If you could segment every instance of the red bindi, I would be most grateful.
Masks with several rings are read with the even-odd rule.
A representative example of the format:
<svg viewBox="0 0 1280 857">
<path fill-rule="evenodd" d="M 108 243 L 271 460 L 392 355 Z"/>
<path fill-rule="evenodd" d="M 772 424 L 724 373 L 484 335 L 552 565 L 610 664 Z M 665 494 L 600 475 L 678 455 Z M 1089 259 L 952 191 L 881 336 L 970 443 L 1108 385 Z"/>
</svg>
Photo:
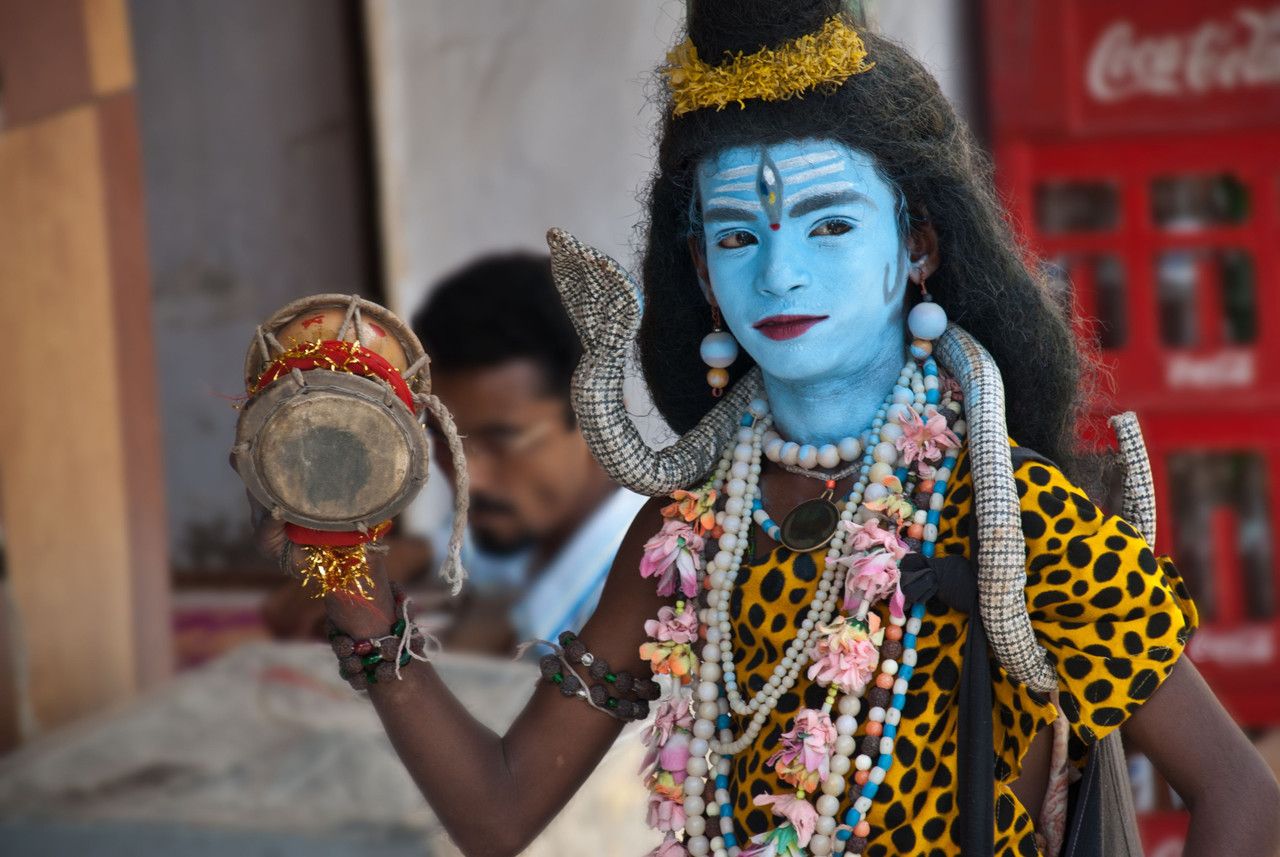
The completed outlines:
<svg viewBox="0 0 1280 857">
<path fill-rule="evenodd" d="M 774 231 L 778 231 L 780 228 L 780 223 L 772 223 L 771 225 L 770 223 L 770 228 Z"/>
</svg>

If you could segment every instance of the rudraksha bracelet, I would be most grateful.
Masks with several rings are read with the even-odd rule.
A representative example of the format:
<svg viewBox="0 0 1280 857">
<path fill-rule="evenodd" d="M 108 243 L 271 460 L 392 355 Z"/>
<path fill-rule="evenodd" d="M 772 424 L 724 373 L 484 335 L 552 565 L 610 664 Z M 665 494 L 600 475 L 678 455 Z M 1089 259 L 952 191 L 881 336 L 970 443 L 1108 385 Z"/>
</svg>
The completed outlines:
<svg viewBox="0 0 1280 857">
<path fill-rule="evenodd" d="M 651 679 L 636 679 L 630 672 L 623 670 L 613 671 L 603 658 L 593 655 L 575 634 L 566 630 L 559 635 L 559 645 L 545 641 L 539 641 L 555 650 L 540 660 L 540 669 L 544 679 L 558 686 L 563 696 L 581 698 L 594 708 L 622 720 L 643 720 L 649 715 L 649 702 L 657 699 L 661 689 Z M 587 675 L 597 683 L 588 683 L 576 670 L 576 666 L 586 667 Z"/>
<path fill-rule="evenodd" d="M 327 636 L 335 654 L 338 658 L 340 675 L 356 690 L 367 690 L 371 685 L 389 682 L 400 678 L 401 669 L 412 660 L 428 661 L 427 644 L 436 640 L 413 624 L 409 601 L 400 586 L 393 582 L 391 586 L 395 603 L 395 612 L 399 615 L 386 635 L 373 638 L 357 639 L 344 633 L 330 620 L 326 622 Z"/>
</svg>

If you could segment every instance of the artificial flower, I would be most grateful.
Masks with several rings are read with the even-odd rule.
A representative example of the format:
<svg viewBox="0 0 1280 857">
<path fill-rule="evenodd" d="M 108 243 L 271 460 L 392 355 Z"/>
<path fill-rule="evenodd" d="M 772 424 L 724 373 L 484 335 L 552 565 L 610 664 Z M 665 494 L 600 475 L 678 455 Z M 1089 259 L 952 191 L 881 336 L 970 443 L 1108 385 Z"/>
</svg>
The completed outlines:
<svg viewBox="0 0 1280 857">
<path fill-rule="evenodd" d="M 693 643 L 698 639 L 698 620 L 694 602 L 684 602 L 683 608 L 678 614 L 672 606 L 663 606 L 659 610 L 657 619 L 646 620 L 644 627 L 645 633 L 658 642 Z"/>
<path fill-rule="evenodd" d="M 688 698 L 677 697 L 658 705 L 653 721 L 645 730 L 645 742 L 659 746 L 665 743 L 676 729 L 692 730 L 693 720 Z"/>
<path fill-rule="evenodd" d="M 678 489 L 670 495 L 674 502 L 661 509 L 661 516 L 670 519 L 677 519 L 693 525 L 694 530 L 700 535 L 706 535 L 717 529 L 715 510 L 717 492 L 713 489 L 708 488 L 697 491 Z"/>
<path fill-rule="evenodd" d="M 676 832 L 682 830 L 685 824 L 685 815 L 683 805 L 683 787 L 675 783 L 670 773 L 663 772 L 655 777 L 651 785 L 651 792 L 648 805 L 647 820 L 648 826 L 661 831 Z"/>
<path fill-rule="evenodd" d="M 668 520 L 663 523 L 661 531 L 646 542 L 640 568 L 642 578 L 658 577 L 657 595 L 668 596 L 675 594 L 678 578 L 680 591 L 689 598 L 698 595 L 697 573 L 700 566 L 704 540 L 686 523 L 676 520 Z"/>
<path fill-rule="evenodd" d="M 772 811 L 774 815 L 786 818 L 796 832 L 798 845 L 802 848 L 807 846 L 815 830 L 818 815 L 816 809 L 809 801 L 791 795 L 757 794 L 753 801 L 756 806 L 772 805 Z"/>
<path fill-rule="evenodd" d="M 842 525 L 849 534 L 849 547 L 854 551 L 868 551 L 883 549 L 891 553 L 896 560 L 900 560 L 908 551 L 906 544 L 901 540 L 896 531 L 890 528 L 882 528 L 879 520 L 873 518 L 864 523 L 841 521 Z"/>
<path fill-rule="evenodd" d="M 851 557 L 845 584 L 844 610 L 855 611 L 863 600 L 874 603 L 887 598 L 895 616 L 901 615 L 905 604 L 905 598 L 900 588 L 900 571 L 894 555 L 886 551 L 878 551 L 874 553 Z"/>
<path fill-rule="evenodd" d="M 829 625 L 819 625 L 817 629 L 820 635 L 810 652 L 813 662 L 808 669 L 808 677 L 823 686 L 835 686 L 845 693 L 861 693 L 872 679 L 880 656 L 876 643 L 880 621 L 878 616 L 870 614 L 866 624 L 840 617 Z"/>
<path fill-rule="evenodd" d="M 660 845 L 656 847 L 645 855 L 645 857 L 687 857 L 688 852 L 679 841 L 675 839 L 673 835 L 669 834 Z"/>
<path fill-rule="evenodd" d="M 667 799 L 680 801 L 684 800 L 683 783 L 686 775 L 682 772 L 674 772 L 657 769 L 649 776 L 648 787 L 652 793 Z"/>
<path fill-rule="evenodd" d="M 639 653 L 641 657 L 649 660 L 651 669 L 655 675 L 668 674 L 683 684 L 688 684 L 692 681 L 693 673 L 697 663 L 692 646 L 687 643 L 663 642 L 649 641 L 640 646 Z"/>
<path fill-rule="evenodd" d="M 912 461 L 935 462 L 942 458 L 944 449 L 956 448 L 960 445 L 960 441 L 947 425 L 945 417 L 934 409 L 928 415 L 927 419 L 922 419 L 914 409 L 907 409 L 898 416 L 903 429 L 903 434 L 894 442 L 909 465 Z"/>
<path fill-rule="evenodd" d="M 680 730 L 673 733 L 669 739 L 663 744 L 659 752 L 658 763 L 662 770 L 674 773 L 684 773 L 691 754 L 690 747 L 691 733 Z"/>
<path fill-rule="evenodd" d="M 740 857 L 806 857 L 800 847 L 797 831 L 789 824 L 784 824 L 770 831 L 751 838 L 753 844 L 740 852 Z"/>
<path fill-rule="evenodd" d="M 829 763 L 830 753 L 837 739 L 837 732 L 828 714 L 820 710 L 806 708 L 799 711 L 796 715 L 791 729 L 782 734 L 780 747 L 765 763 L 773 766 L 780 779 L 806 791 L 815 791 L 819 785 L 830 773 Z"/>
<path fill-rule="evenodd" d="M 886 494 L 878 499 L 866 500 L 863 505 L 868 509 L 881 513 L 893 519 L 900 525 L 909 521 L 915 511 L 915 507 L 906 496 L 901 482 L 895 475 L 890 475 L 883 478 L 880 483 L 886 490 Z"/>
</svg>

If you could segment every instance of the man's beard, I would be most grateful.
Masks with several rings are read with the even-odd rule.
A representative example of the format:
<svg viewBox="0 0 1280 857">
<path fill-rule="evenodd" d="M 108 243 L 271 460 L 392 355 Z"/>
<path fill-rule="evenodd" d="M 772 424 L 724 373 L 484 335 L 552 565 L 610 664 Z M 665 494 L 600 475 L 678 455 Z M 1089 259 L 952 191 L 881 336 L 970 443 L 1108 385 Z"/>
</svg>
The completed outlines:
<svg viewBox="0 0 1280 857">
<path fill-rule="evenodd" d="M 535 541 L 531 535 L 521 534 L 514 536 L 498 536 L 485 531 L 473 528 L 472 533 L 472 538 L 475 545 L 480 551 L 488 555 L 501 557 L 514 555 L 532 546 Z"/>
<path fill-rule="evenodd" d="M 495 556 L 506 556 L 518 553 L 532 545 L 535 540 L 532 534 L 525 531 L 499 535 L 480 526 L 472 526 L 472 538 L 476 547 L 484 553 Z M 517 516 L 515 508 L 508 503 L 481 495 L 473 495 L 470 499 L 470 508 L 475 512 L 488 513 L 494 516 L 501 516 L 516 520 Z"/>
</svg>

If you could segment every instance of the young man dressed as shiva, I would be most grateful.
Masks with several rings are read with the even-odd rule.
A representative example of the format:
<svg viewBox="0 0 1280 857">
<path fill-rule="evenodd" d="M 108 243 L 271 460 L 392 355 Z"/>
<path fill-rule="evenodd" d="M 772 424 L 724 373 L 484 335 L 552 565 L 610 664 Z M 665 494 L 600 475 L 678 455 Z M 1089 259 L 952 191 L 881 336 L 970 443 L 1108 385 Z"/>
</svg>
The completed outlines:
<svg viewBox="0 0 1280 857">
<path fill-rule="evenodd" d="M 1100 510 L 1071 479 L 1082 362 L 1067 319 L 1012 238 L 993 195 L 984 158 L 929 74 L 900 47 L 860 28 L 838 0 L 693 0 L 684 41 L 662 66 L 666 100 L 648 213 L 641 305 L 625 271 L 559 230 L 550 234 L 554 272 L 586 351 L 575 379 L 574 404 L 594 453 L 617 483 L 653 497 L 634 519 L 593 617 L 562 635 L 542 663 L 543 682 L 505 736 L 482 727 L 450 694 L 429 664 L 413 664 L 368 692 L 409 772 L 459 846 L 469 854 L 517 854 L 583 783 L 628 720 L 649 718 L 648 820 L 662 835 L 655 855 L 1041 855 L 1137 853 L 1109 772 L 1122 762 L 1115 735 L 1148 756 L 1192 810 L 1185 854 L 1275 855 L 1280 835 L 1277 782 L 1182 653 L 1197 615 L 1171 562 L 1153 554 L 1154 523 L 1145 455 L 1132 420 L 1118 423 L 1129 488 L 1121 517 Z M 636 346 L 655 403 L 681 440 L 660 452 L 646 447 L 621 404 L 623 364 Z M 384 634 L 394 610 L 389 587 L 378 586 L 373 605 L 329 595 L 332 625 L 351 639 Z"/>
</svg>

